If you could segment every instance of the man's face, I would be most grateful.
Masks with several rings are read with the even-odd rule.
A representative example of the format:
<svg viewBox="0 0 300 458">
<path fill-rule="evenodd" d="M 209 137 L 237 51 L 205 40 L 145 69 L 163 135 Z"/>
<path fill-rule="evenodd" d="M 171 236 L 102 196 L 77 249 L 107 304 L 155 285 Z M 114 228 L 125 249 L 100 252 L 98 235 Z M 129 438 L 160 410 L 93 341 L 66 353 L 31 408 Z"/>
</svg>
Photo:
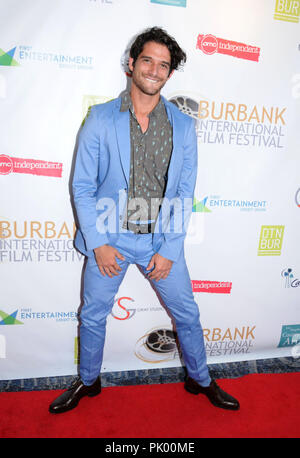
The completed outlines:
<svg viewBox="0 0 300 458">
<path fill-rule="evenodd" d="M 151 41 L 146 43 L 145 44 L 143 50 L 138 57 L 133 66 L 133 59 L 129 58 L 129 68 L 132 72 L 132 84 L 136 86 L 142 93 L 149 95 L 155 95 L 160 92 L 160 91 L 167 81 L 171 76 L 174 71 L 170 72 L 171 57 L 168 48 L 164 45 Z"/>
</svg>

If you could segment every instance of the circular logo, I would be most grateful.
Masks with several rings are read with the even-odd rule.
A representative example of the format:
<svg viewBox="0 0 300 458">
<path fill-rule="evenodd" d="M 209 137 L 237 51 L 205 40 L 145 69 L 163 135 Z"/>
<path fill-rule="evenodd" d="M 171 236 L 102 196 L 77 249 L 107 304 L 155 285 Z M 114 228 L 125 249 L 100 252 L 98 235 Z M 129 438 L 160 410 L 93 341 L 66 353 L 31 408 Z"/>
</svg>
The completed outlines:
<svg viewBox="0 0 300 458">
<path fill-rule="evenodd" d="M 173 331 L 166 329 L 159 329 L 150 333 L 147 338 L 145 343 L 149 350 L 153 351 L 157 353 L 164 353 L 171 352 L 176 350 L 176 339 Z"/>
<path fill-rule="evenodd" d="M 208 34 L 210 35 L 205 35 L 202 39 L 200 45 L 201 49 L 205 54 L 209 54 L 210 55 L 218 51 L 218 42 L 216 37 L 212 35 Z"/>
<path fill-rule="evenodd" d="M 300 208 L 300 188 L 299 188 L 296 193 L 295 198 L 296 203 L 299 208 Z"/>
<path fill-rule="evenodd" d="M 196 119 L 198 119 L 198 115 L 199 105 L 196 101 L 189 97 L 184 95 L 177 95 L 179 96 L 174 96 L 169 99 L 169 101 L 175 105 L 182 112 Z"/>
<path fill-rule="evenodd" d="M 11 173 L 13 169 L 13 163 L 12 159 L 8 156 L 4 155 L 0 155 L 0 174 L 5 175 Z"/>
<path fill-rule="evenodd" d="M 123 305 L 122 305 L 121 301 L 126 300 L 128 300 L 134 302 L 134 301 L 132 298 L 128 297 L 122 297 L 115 299 L 114 304 L 116 303 L 117 305 L 121 310 L 121 312 L 117 309 L 118 311 L 116 316 L 112 309 L 111 314 L 115 319 L 120 320 L 124 320 L 132 318 L 136 311 L 136 309 L 128 309 Z M 125 312 L 125 316 L 124 314 Z"/>
<path fill-rule="evenodd" d="M 160 327 L 159 328 L 150 330 L 146 334 L 139 338 L 136 344 L 135 349 L 135 356 L 143 361 L 151 364 L 155 364 L 168 361 L 174 361 L 178 359 L 180 350 L 177 346 L 176 338 L 176 333 L 171 330 L 171 329 Z"/>
</svg>

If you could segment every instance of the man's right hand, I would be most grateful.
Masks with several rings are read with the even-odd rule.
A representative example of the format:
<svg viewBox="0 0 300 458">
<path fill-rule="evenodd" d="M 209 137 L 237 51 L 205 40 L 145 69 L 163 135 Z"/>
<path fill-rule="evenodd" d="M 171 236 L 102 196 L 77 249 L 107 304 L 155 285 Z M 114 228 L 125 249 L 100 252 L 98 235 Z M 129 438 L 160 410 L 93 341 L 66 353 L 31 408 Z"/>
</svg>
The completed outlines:
<svg viewBox="0 0 300 458">
<path fill-rule="evenodd" d="M 122 270 L 116 261 L 116 257 L 121 260 L 125 260 L 124 256 L 120 254 L 117 249 L 109 245 L 102 245 L 94 250 L 95 258 L 100 271 L 103 276 L 107 275 L 110 277 L 120 274 L 118 272 Z"/>
</svg>

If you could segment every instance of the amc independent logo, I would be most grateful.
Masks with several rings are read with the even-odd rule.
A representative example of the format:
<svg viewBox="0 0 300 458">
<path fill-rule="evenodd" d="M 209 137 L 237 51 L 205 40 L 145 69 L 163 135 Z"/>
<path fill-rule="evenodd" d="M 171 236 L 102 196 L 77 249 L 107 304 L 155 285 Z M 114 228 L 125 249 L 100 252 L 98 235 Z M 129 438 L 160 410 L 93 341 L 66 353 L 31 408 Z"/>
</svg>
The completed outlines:
<svg viewBox="0 0 300 458">
<path fill-rule="evenodd" d="M 272 226 L 268 225 L 266 226 L 262 226 L 261 229 L 259 243 L 258 252 L 258 256 L 269 256 L 280 255 L 282 246 L 284 231 L 284 226 Z"/>
<path fill-rule="evenodd" d="M 209 34 L 205 35 L 203 34 L 199 34 L 197 39 L 197 43 L 196 48 L 202 50 L 205 54 L 210 55 L 217 53 L 228 55 L 234 57 L 258 62 L 260 54 L 260 48 L 242 43 L 221 38 L 218 38 L 213 35 Z"/>
<path fill-rule="evenodd" d="M 274 19 L 284 21 L 297 23 L 299 22 L 300 10 L 300 2 L 297 0 L 276 0 Z"/>
<path fill-rule="evenodd" d="M 0 175 L 7 175 L 11 173 L 17 173 L 28 174 L 62 178 L 62 163 L 56 162 L 51 162 L 42 160 L 28 159 L 19 158 L 1 154 L 0 157 Z"/>
<path fill-rule="evenodd" d="M 195 280 L 191 280 L 193 293 L 194 292 L 200 292 L 213 293 L 226 294 L 230 294 L 231 292 L 232 286 L 232 282 L 225 282 L 211 281 Z"/>
</svg>

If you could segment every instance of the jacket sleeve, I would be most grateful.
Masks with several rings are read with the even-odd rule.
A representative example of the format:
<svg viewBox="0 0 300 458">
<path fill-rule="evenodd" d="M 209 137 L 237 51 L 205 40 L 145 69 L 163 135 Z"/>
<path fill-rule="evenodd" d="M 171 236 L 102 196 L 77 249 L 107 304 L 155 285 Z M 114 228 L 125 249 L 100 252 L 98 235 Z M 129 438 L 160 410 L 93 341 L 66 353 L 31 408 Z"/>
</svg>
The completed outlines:
<svg viewBox="0 0 300 458">
<path fill-rule="evenodd" d="M 98 231 L 96 225 L 97 219 L 96 200 L 96 196 L 98 184 L 99 157 L 100 151 L 99 124 L 96 107 L 92 107 L 90 113 L 85 122 L 79 135 L 78 146 L 76 158 L 74 175 L 72 185 L 74 200 L 80 227 L 85 243 L 87 251 L 108 243 L 107 235 Z"/>
<path fill-rule="evenodd" d="M 177 196 L 170 212 L 170 218 L 167 230 L 163 230 L 163 241 L 158 253 L 162 256 L 174 262 L 177 260 L 183 248 L 188 224 L 192 211 L 194 192 L 197 176 L 197 163 L 198 159 L 197 144 L 197 138 L 195 128 L 195 121 L 190 118 L 190 122 L 186 130 L 184 141 L 184 147 L 183 151 L 184 157 L 182 170 L 177 191 Z"/>
</svg>

